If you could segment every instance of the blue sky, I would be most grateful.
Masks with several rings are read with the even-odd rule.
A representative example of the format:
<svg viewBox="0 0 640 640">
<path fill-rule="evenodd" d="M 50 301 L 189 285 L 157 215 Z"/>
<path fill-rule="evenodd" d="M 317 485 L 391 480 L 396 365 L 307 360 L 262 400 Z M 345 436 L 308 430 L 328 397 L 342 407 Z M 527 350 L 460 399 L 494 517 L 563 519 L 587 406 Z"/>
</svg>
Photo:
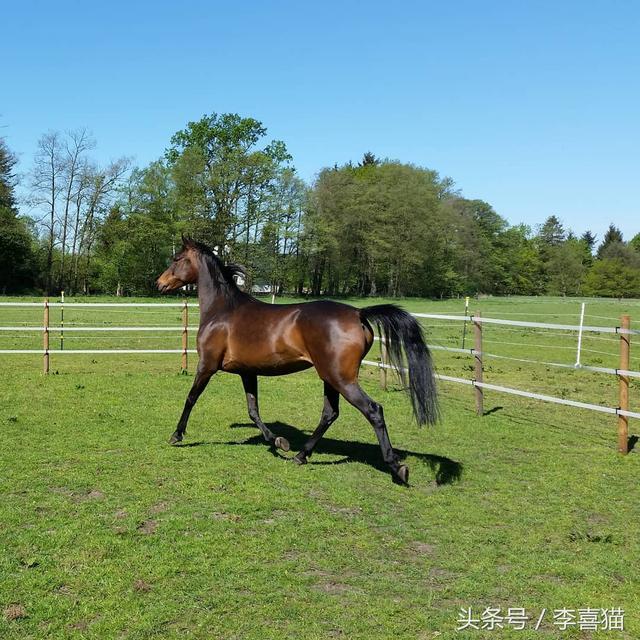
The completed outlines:
<svg viewBox="0 0 640 640">
<path fill-rule="evenodd" d="M 25 0 L 4 4 L 1 49 L 3 68 L 0 95 L 0 133 L 21 159 L 20 171 L 28 171 L 39 136 L 46 131 L 88 127 L 99 144 L 93 155 L 99 162 L 129 154 L 140 167 L 161 155 L 173 133 L 208 112 L 235 112 L 262 120 L 271 137 L 285 140 L 301 177 L 310 180 L 321 167 L 359 159 L 365 151 L 434 169 L 453 178 L 466 197 L 486 199 L 510 222 L 536 225 L 553 212 L 579 234 L 589 227 L 601 237 L 612 220 L 628 239 L 640 230 L 638 186 L 640 175 L 640 2 L 441 2 L 162 2 L 36 2 Z"/>
</svg>

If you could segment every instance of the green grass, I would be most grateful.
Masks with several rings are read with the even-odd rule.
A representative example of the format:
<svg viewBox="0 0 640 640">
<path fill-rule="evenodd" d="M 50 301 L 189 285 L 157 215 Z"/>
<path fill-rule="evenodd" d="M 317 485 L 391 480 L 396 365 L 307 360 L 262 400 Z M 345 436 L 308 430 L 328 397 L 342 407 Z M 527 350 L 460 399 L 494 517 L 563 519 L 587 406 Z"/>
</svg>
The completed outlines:
<svg viewBox="0 0 640 640">
<path fill-rule="evenodd" d="M 247 420 L 240 380 L 224 373 L 215 377 L 193 412 L 184 447 L 167 446 L 193 377 L 178 374 L 179 356 L 52 356 L 52 376 L 41 375 L 41 356 L 1 356 L 0 419 L 5 442 L 0 455 L 0 610 L 0 637 L 13 638 L 476 638 L 636 638 L 640 636 L 638 453 L 620 457 L 616 452 L 615 417 L 487 392 L 484 418 L 474 416 L 472 389 L 442 382 L 443 422 L 433 429 L 420 429 L 411 422 L 408 400 L 399 390 L 380 391 L 376 369 L 364 368 L 360 377 L 367 392 L 383 403 L 392 441 L 411 469 L 411 488 L 395 486 L 383 466 L 372 428 L 347 405 L 306 467 L 299 467 L 270 451 Z M 297 450 L 319 420 L 322 385 L 312 371 L 261 381 L 261 412 L 265 421 Z M 487 361 L 486 380 L 616 406 L 616 377 L 501 360 Z M 495 352 L 508 356 L 572 362 L 574 336 L 539 336 L 539 331 L 484 330 L 495 334 Z M 486 607 L 525 607 L 532 616 L 548 611 L 540 630 L 455 632 L 460 607 L 473 607 L 477 613 Z M 491 299 L 472 302 L 487 316 L 537 319 L 575 323 L 580 307 L 576 300 Z M 626 632 L 561 632 L 550 622 L 554 608 L 624 607 Z M 68 311 L 66 322 L 105 324 L 179 324 L 179 308 L 155 317 L 138 312 Z M 639 302 L 588 301 L 588 323 L 614 326 L 621 312 L 640 318 Z M 103 346 L 179 346 L 179 332 L 175 336 L 101 335 Z M 471 377 L 466 356 L 435 352 L 439 372 Z M 402 303 L 413 311 L 460 312 L 463 301 L 406 301 Z M 426 326 L 430 341 L 460 346 L 460 325 Z M 0 325 L 37 323 L 39 311 L 0 309 Z M 584 344 L 609 355 L 584 354 L 616 367 L 617 341 Z M 34 343 L 38 338 L 3 336 L 3 345 Z M 97 345 L 98 341 L 69 337 L 68 348 Z M 638 385 L 632 386 L 632 400 L 637 408 Z"/>
</svg>

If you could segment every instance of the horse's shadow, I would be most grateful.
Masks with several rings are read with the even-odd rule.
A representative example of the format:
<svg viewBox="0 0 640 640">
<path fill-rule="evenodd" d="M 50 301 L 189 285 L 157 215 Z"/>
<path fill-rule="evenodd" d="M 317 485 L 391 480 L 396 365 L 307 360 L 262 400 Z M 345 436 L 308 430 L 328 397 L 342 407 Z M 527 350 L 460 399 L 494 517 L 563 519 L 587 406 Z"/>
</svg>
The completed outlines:
<svg viewBox="0 0 640 640">
<path fill-rule="evenodd" d="M 351 462 L 358 462 L 369 465 L 381 471 L 388 472 L 388 469 L 382 458 L 379 445 L 350 440 L 341 440 L 323 437 L 315 448 L 314 453 L 320 453 L 343 456 L 340 460 L 323 461 L 312 458 L 308 461 L 310 465 L 333 465 Z M 435 474 L 435 481 L 437 485 L 451 484 L 461 478 L 463 469 L 462 464 L 447 457 L 394 448 L 395 453 L 402 461 L 409 456 L 415 457 L 427 464 Z M 277 421 L 267 425 L 275 434 L 287 438 L 293 451 L 299 451 L 310 436 L 292 425 Z M 264 447 L 266 443 L 261 435 L 255 435 L 241 442 L 231 441 L 222 443 L 228 445 L 258 445 Z M 234 429 L 247 428 L 256 429 L 254 423 L 234 423 L 229 426 Z M 197 446 L 209 443 L 201 442 L 195 442 L 181 446 Z M 283 457 L 276 449 L 272 447 L 271 451 L 273 455 Z"/>
</svg>

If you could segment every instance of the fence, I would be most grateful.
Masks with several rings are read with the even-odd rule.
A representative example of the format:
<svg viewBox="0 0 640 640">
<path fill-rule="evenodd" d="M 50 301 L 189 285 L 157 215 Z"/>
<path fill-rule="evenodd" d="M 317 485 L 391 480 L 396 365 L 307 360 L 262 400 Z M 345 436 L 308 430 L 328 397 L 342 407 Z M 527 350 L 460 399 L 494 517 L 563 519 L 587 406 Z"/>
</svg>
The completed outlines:
<svg viewBox="0 0 640 640">
<path fill-rule="evenodd" d="M 448 347 L 439 345 L 430 345 L 430 349 L 469 354 L 474 357 L 474 378 L 470 380 L 446 375 L 436 375 L 439 380 L 473 386 L 477 415 L 484 415 L 483 393 L 485 389 L 508 394 L 615 415 L 618 419 L 618 449 L 620 453 L 627 454 L 629 449 L 628 421 L 630 417 L 640 418 L 640 412 L 629 411 L 629 378 L 640 378 L 640 372 L 629 370 L 630 341 L 632 335 L 640 335 L 640 331 L 630 329 L 631 321 L 628 315 L 622 316 L 619 327 L 604 327 L 584 325 L 584 308 L 583 306 L 580 325 L 571 325 L 500 319 L 496 318 L 484 318 L 478 313 L 472 316 L 414 313 L 414 317 L 461 322 L 472 322 L 474 329 L 474 347 L 469 349 Z M 522 362 L 536 363 L 551 366 L 616 375 L 619 379 L 619 406 L 615 408 L 572 400 L 484 382 L 484 358 L 501 358 Z M 483 324 L 560 330 L 578 332 L 578 351 L 575 365 L 510 357 L 485 352 L 483 348 Z M 580 364 L 580 357 L 582 346 L 582 339 L 585 332 L 610 333 L 618 335 L 620 340 L 620 356 L 618 368 L 599 367 Z M 387 347 L 383 344 L 381 348 L 381 360 L 377 362 L 363 359 L 363 364 L 380 367 L 381 371 L 381 386 L 386 387 L 387 381 L 386 370 L 392 368 L 386 361 Z"/>
<path fill-rule="evenodd" d="M 467 316 L 465 305 L 465 315 L 413 313 L 416 318 L 453 322 L 464 322 L 462 348 L 431 344 L 430 349 L 466 354 L 474 357 L 474 379 L 469 379 L 443 375 L 436 376 L 441 380 L 471 386 L 474 391 L 476 411 L 479 416 L 484 414 L 484 390 L 520 396 L 557 404 L 575 407 L 618 416 L 618 450 L 625 455 L 628 451 L 628 421 L 630 417 L 640 418 L 640 413 L 629 410 L 629 378 L 640 378 L 640 372 L 629 369 L 630 342 L 633 335 L 639 335 L 640 331 L 632 329 L 629 315 L 622 316 L 619 327 L 609 327 L 584 325 L 584 307 L 583 303 L 579 325 L 549 323 L 482 317 L 479 313 Z M 180 303 L 76 303 L 50 302 L 46 298 L 43 303 L 9 302 L 0 302 L 0 307 L 39 307 L 43 309 L 43 326 L 0 326 L 0 331 L 42 332 L 43 349 L 1 349 L 0 354 L 39 354 L 43 356 L 43 370 L 45 374 L 50 371 L 50 354 L 180 354 L 182 371 L 186 371 L 188 367 L 188 354 L 195 353 L 195 349 L 188 349 L 189 329 L 189 306 L 187 299 Z M 514 361 L 614 375 L 619 378 L 619 404 L 616 408 L 567 399 L 489 383 L 484 380 L 484 358 L 501 358 Z M 499 325 L 503 327 L 516 327 L 578 332 L 576 363 L 572 365 L 564 363 L 517 358 L 486 352 L 483 347 L 483 325 Z M 83 327 L 66 325 L 50 326 L 50 308 L 59 306 L 62 312 L 65 307 L 106 307 L 129 308 L 135 307 L 180 308 L 182 323 L 175 326 L 111 326 L 107 327 L 89 326 Z M 182 332 L 182 345 L 180 349 L 64 349 L 64 332 L 120 332 Z M 618 368 L 585 365 L 580 363 L 583 337 L 588 332 L 619 335 L 620 351 Z M 382 385 L 386 388 L 388 368 L 386 344 L 381 343 L 380 361 L 363 360 L 363 364 L 380 368 Z M 467 322 L 473 324 L 474 348 L 464 348 Z M 61 332 L 60 349 L 50 349 L 50 332 Z"/>
<path fill-rule="evenodd" d="M 35 332 L 42 332 L 43 349 L 0 349 L 0 354 L 41 354 L 43 358 L 43 372 L 48 375 L 50 368 L 50 354 L 169 354 L 173 353 L 181 354 L 181 367 L 184 372 L 188 369 L 188 353 L 196 353 L 196 349 L 188 349 L 188 337 L 190 328 L 188 324 L 189 314 L 189 305 L 187 299 L 180 303 L 78 303 L 50 302 L 46 298 L 43 303 L 9 302 L 0 302 L 0 307 L 43 307 L 43 326 L 0 326 L 0 331 Z M 182 311 L 182 323 L 178 326 L 156 326 L 152 327 L 140 326 L 111 326 L 107 327 L 93 326 L 84 327 L 64 325 L 64 315 L 63 311 L 65 307 L 103 308 L 114 307 L 121 308 L 144 307 L 153 307 L 165 309 L 172 307 L 179 307 Z M 182 332 L 182 349 L 64 349 L 64 332 L 137 332 Z M 50 326 L 50 308 L 61 307 L 61 324 L 57 326 Z M 61 344 L 60 349 L 50 349 L 50 332 L 59 332 L 61 336 Z"/>
</svg>

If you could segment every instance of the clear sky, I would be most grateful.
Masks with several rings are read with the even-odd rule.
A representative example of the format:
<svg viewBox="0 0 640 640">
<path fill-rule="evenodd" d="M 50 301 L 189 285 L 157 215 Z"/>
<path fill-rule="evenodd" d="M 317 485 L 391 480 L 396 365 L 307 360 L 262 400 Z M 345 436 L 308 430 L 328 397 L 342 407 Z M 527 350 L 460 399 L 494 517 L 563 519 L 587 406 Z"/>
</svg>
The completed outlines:
<svg viewBox="0 0 640 640">
<path fill-rule="evenodd" d="M 0 133 L 21 159 L 20 171 L 28 171 L 39 135 L 47 131 L 87 127 L 98 141 L 94 156 L 99 162 L 129 154 L 140 167 L 161 156 L 173 133 L 208 112 L 234 112 L 262 120 L 270 137 L 285 140 L 300 175 L 310 181 L 321 167 L 360 159 L 364 151 L 428 167 L 453 178 L 466 197 L 486 199 L 511 223 L 538 224 L 553 212 L 580 235 L 587 227 L 601 236 L 613 220 L 628 239 L 640 230 L 640 2 L 546 1 L 333 2 L 187 2 L 79 2 L 3 2 L 1 36 Z"/>
</svg>

